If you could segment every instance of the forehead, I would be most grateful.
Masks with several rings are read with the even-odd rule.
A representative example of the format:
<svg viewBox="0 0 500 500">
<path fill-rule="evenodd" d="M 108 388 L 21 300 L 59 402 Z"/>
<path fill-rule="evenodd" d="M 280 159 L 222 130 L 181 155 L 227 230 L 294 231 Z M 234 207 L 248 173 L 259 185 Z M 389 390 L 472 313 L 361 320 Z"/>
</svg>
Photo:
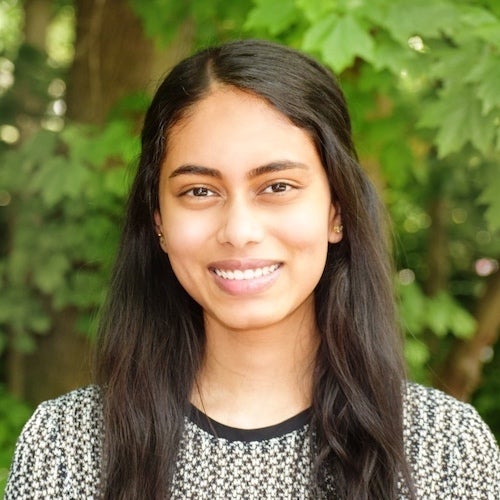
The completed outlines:
<svg viewBox="0 0 500 500">
<path fill-rule="evenodd" d="M 192 106 L 186 114 L 170 130 L 167 139 L 167 152 L 165 162 L 166 166 L 181 161 L 203 162 L 201 164 L 230 160 L 237 162 L 244 160 L 250 162 L 268 161 L 270 156 L 282 157 L 285 153 L 291 160 L 300 161 L 299 156 L 305 157 L 317 155 L 311 138 L 305 130 L 296 126 L 282 113 L 275 108 L 264 99 L 253 94 L 230 87 L 218 87 Z"/>
<path fill-rule="evenodd" d="M 189 107 L 172 127 L 168 134 L 169 138 L 174 137 L 186 128 L 193 129 L 206 126 L 206 122 L 210 121 L 216 128 L 230 121 L 242 127 L 245 122 L 249 128 L 257 119 L 267 120 L 271 118 L 275 125 L 280 121 L 282 126 L 293 125 L 289 118 L 274 107 L 265 99 L 253 93 L 230 86 L 224 85 L 217 85 L 211 89 L 209 93 Z"/>
</svg>

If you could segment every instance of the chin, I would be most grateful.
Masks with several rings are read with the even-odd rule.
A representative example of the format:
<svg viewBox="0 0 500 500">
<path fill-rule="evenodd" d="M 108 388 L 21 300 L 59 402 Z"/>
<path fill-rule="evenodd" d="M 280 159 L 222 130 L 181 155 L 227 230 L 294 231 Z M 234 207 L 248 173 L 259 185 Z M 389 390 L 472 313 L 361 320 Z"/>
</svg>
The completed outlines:
<svg viewBox="0 0 500 500">
<path fill-rule="evenodd" d="M 235 318 L 234 314 L 224 317 L 222 315 L 218 316 L 210 315 L 210 319 L 209 322 L 215 327 L 218 325 L 229 330 L 242 331 L 248 331 L 263 330 L 268 328 L 277 327 L 284 318 L 274 316 L 262 315 L 262 313 L 254 315 L 244 314 L 238 314 Z M 244 305 L 240 308 L 244 309 Z"/>
</svg>

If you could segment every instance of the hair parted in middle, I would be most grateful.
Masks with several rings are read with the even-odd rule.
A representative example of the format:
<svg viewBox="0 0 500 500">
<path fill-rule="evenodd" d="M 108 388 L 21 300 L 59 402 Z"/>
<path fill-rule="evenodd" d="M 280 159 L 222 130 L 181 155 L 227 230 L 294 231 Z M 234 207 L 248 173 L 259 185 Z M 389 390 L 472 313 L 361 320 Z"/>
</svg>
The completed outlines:
<svg viewBox="0 0 500 500">
<path fill-rule="evenodd" d="M 159 87 L 146 115 L 142 135 L 142 150 L 137 174 L 130 195 L 124 229 L 107 302 L 101 317 L 97 365 L 98 382 L 103 388 L 105 415 L 105 449 L 104 492 L 106 498 L 167 498 L 174 471 L 176 455 L 192 388 L 202 359 L 204 346 L 203 313 L 199 305 L 183 290 L 159 244 L 153 216 L 159 208 L 158 194 L 161 166 L 169 150 L 169 133 L 172 127 L 197 110 L 194 105 L 220 86 L 232 87 L 261 98 L 309 134 L 317 150 L 327 176 L 333 204 L 341 212 L 343 237 L 339 243 L 329 245 L 325 269 L 315 291 L 316 319 L 321 338 L 316 360 L 311 428 L 315 438 L 315 483 L 319 493 L 326 482 L 334 480 L 340 498 L 396 498 L 400 477 L 412 489 L 403 446 L 402 413 L 404 386 L 404 372 L 392 290 L 392 275 L 383 211 L 375 189 L 358 163 L 351 136 L 351 125 L 344 96 L 331 73 L 308 56 L 277 44 L 256 40 L 244 40 L 206 49 L 177 64 Z"/>
</svg>

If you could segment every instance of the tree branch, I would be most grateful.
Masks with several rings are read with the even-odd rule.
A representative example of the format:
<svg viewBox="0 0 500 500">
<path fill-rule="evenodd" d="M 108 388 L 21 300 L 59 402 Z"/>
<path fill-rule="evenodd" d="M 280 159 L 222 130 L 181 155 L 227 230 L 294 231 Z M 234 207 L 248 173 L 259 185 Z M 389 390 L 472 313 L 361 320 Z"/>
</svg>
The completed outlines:
<svg viewBox="0 0 500 500">
<path fill-rule="evenodd" d="M 461 400 L 467 401 L 480 383 L 482 369 L 488 350 L 497 342 L 500 328 L 500 271 L 496 271 L 488 280 L 483 296 L 479 299 L 475 315 L 477 323 L 477 329 L 471 338 L 464 340 L 457 340 L 451 350 L 440 374 L 438 385 L 449 394 Z"/>
</svg>

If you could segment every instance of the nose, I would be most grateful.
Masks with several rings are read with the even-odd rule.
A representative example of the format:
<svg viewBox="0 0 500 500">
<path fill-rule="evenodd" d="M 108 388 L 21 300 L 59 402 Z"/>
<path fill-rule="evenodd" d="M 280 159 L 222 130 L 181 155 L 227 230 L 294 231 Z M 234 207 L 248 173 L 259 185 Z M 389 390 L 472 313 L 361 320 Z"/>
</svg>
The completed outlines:
<svg viewBox="0 0 500 500">
<path fill-rule="evenodd" d="M 217 240 L 220 244 L 229 245 L 238 248 L 242 248 L 249 244 L 253 244 L 261 242 L 264 236 L 264 229 L 258 209 L 252 205 L 251 200 L 233 199 L 225 204 L 221 217 L 221 221 L 220 226 L 217 232 Z"/>
</svg>

